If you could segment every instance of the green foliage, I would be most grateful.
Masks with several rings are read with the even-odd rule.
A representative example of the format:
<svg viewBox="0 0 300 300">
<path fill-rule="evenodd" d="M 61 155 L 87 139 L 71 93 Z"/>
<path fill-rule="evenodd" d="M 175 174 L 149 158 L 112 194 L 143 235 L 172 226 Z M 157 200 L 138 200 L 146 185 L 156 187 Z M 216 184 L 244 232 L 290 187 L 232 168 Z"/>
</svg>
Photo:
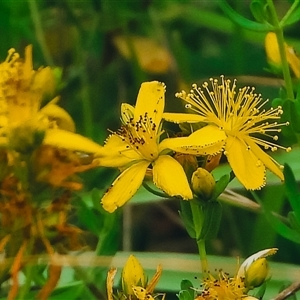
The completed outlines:
<svg viewBox="0 0 300 300">
<path fill-rule="evenodd" d="M 229 175 L 224 175 L 217 181 L 214 187 L 211 197 L 208 199 L 203 199 L 195 198 L 192 202 L 188 201 L 180 201 L 181 210 L 179 212 L 181 218 L 190 237 L 196 239 L 197 241 L 202 240 L 209 240 L 216 237 L 217 233 L 218 233 L 222 215 L 222 208 L 221 204 L 217 200 L 217 199 L 227 186 L 229 182 Z"/>
<path fill-rule="evenodd" d="M 229 6 L 226 0 L 219 0 L 219 2 L 220 6 L 225 13 L 229 16 L 231 20 L 243 28 L 254 31 L 259 31 L 266 32 L 274 30 L 274 28 L 271 24 L 267 23 L 262 24 L 248 19 L 239 14 Z M 263 15 L 263 10 L 264 12 L 265 8 L 262 3 L 262 1 L 253 1 L 251 5 L 252 12 L 254 12 L 254 16 L 260 21 L 262 20 L 265 21 L 265 12 Z"/>
<path fill-rule="evenodd" d="M 258 22 L 262 23 L 266 22 L 267 12 L 267 5 L 265 1 L 266 0 L 252 0 L 250 6 L 251 12 L 253 16 Z"/>
<path fill-rule="evenodd" d="M 182 280 L 181 284 L 181 288 L 177 296 L 179 299 L 180 300 L 194 300 L 195 298 L 195 292 L 193 286 L 193 284 L 188 280 Z"/>
<path fill-rule="evenodd" d="M 286 195 L 292 210 L 288 214 L 288 220 L 281 220 L 271 211 L 270 207 L 263 206 L 266 218 L 269 220 L 271 226 L 275 229 L 277 233 L 290 240 L 298 244 L 300 243 L 300 203 L 299 199 L 300 195 L 298 188 L 298 186 L 292 171 L 290 167 L 286 163 L 284 169 L 285 183 L 285 187 Z M 260 199 L 256 197 L 257 200 L 263 205 L 260 200 Z"/>
</svg>

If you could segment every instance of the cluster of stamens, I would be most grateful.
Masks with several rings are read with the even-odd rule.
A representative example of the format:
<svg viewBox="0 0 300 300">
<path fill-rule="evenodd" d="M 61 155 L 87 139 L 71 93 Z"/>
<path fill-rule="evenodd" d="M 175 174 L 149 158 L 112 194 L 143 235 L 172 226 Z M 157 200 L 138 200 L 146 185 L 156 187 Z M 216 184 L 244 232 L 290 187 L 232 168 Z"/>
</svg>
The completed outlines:
<svg viewBox="0 0 300 300">
<path fill-rule="evenodd" d="M 158 154 L 157 143 L 156 139 L 157 135 L 157 126 L 151 117 L 148 117 L 147 111 L 142 117 L 142 114 L 136 122 L 133 117 L 128 118 L 127 121 L 116 133 L 124 142 L 128 143 L 127 148 L 131 148 L 139 152 L 143 156 L 147 159 L 152 160 L 156 158 Z M 127 118 L 124 117 L 123 120 Z"/>
<path fill-rule="evenodd" d="M 0 64 L 0 86 L 1 90 L 0 95 L 0 128 L 7 126 L 8 119 L 7 121 L 8 110 L 7 97 L 15 95 L 16 91 L 15 85 L 19 77 L 19 73 L 16 64 L 20 57 L 18 53 L 15 52 L 15 49 L 11 48 L 8 52 L 8 55 L 5 61 Z M 2 135 L 2 131 L 0 134 Z"/>
<path fill-rule="evenodd" d="M 283 113 L 282 107 L 271 108 L 267 110 L 262 108 L 270 100 L 263 100 L 260 94 L 254 93 L 255 88 L 247 87 L 241 88 L 236 93 L 236 79 L 231 86 L 231 80 L 226 80 L 221 75 L 221 84 L 215 79 L 210 79 L 211 86 L 206 82 L 200 87 L 193 83 L 192 89 L 188 95 L 184 91 L 175 95 L 187 102 L 186 108 L 204 117 L 206 122 L 210 124 L 215 124 L 229 136 L 238 136 L 241 134 L 249 135 L 255 142 L 266 149 L 270 149 L 271 151 L 275 151 L 279 148 L 283 149 L 289 152 L 291 148 L 285 148 L 271 141 L 260 138 L 259 136 L 263 136 L 274 141 L 278 141 L 278 135 L 274 135 L 270 134 L 282 132 L 280 127 L 289 125 L 289 122 L 277 123 Z"/>
<path fill-rule="evenodd" d="M 244 292 L 244 288 L 243 279 L 239 280 L 235 278 L 229 277 L 229 273 L 225 273 L 223 270 L 219 270 L 218 274 L 218 278 L 216 279 L 212 276 L 211 276 L 204 280 L 204 282 L 200 291 L 200 295 L 205 299 L 217 299 L 221 298 L 222 299 L 236 297 L 236 299 L 240 299 L 240 297 L 245 296 Z"/>
</svg>

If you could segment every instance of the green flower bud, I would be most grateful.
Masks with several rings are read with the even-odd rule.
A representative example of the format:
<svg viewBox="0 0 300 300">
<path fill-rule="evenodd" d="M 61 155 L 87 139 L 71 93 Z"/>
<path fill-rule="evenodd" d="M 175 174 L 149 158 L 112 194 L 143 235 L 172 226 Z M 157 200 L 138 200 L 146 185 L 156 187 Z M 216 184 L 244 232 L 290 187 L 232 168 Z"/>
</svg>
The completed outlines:
<svg viewBox="0 0 300 300">
<path fill-rule="evenodd" d="M 199 168 L 193 173 L 192 178 L 192 188 L 193 192 L 200 198 L 203 199 L 209 199 L 211 196 L 215 186 L 215 181 L 211 173 L 210 173 L 206 170 L 202 168 Z"/>
</svg>

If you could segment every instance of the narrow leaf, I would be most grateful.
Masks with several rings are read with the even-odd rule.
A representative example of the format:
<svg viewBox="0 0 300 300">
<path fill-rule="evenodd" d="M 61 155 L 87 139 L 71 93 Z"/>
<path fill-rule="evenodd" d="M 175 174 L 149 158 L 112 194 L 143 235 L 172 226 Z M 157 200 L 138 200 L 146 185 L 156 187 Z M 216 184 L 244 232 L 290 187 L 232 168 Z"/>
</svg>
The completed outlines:
<svg viewBox="0 0 300 300">
<path fill-rule="evenodd" d="M 181 202 L 180 200 L 181 211 L 179 211 L 180 216 L 182 220 L 187 231 L 191 238 L 196 238 L 196 234 L 194 225 L 193 220 L 193 218 L 191 210 L 189 201 L 186 201 L 182 200 Z"/>
<path fill-rule="evenodd" d="M 283 174 L 284 172 L 285 182 L 286 194 L 290 203 L 291 206 L 295 214 L 296 219 L 300 221 L 300 194 L 298 189 L 298 185 L 296 181 L 293 173 L 289 165 L 285 164 Z"/>
<path fill-rule="evenodd" d="M 228 16 L 232 21 L 244 28 L 248 29 L 252 31 L 266 32 L 275 30 L 274 29 L 274 27 L 268 23 L 263 24 L 249 20 L 245 18 L 232 9 L 225 0 L 219 0 L 219 4 L 221 8 Z"/>
</svg>

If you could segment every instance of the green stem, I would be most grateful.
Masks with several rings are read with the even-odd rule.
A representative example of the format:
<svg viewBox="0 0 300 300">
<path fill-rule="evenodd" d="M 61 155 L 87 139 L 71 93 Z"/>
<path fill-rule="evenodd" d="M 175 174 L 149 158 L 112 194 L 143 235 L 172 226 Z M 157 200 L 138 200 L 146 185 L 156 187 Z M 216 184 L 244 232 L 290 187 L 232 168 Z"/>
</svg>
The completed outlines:
<svg viewBox="0 0 300 300">
<path fill-rule="evenodd" d="M 40 46 L 45 60 L 47 64 L 47 65 L 51 66 L 55 65 L 53 60 L 47 45 L 44 32 L 43 33 L 43 28 L 41 19 L 40 15 L 38 11 L 37 2 L 34 0 L 28 0 L 28 3 L 31 16 L 34 25 L 36 37 L 38 42 Z"/>
<path fill-rule="evenodd" d="M 197 241 L 198 250 L 200 258 L 202 270 L 203 276 L 205 276 L 206 277 L 208 273 L 208 264 L 206 250 L 205 244 L 205 240 L 203 239 Z"/>
<path fill-rule="evenodd" d="M 145 189 L 151 193 L 157 196 L 164 198 L 170 198 L 170 196 L 164 193 L 153 189 L 145 182 L 142 183 L 144 184 L 142 184 Z"/>
<path fill-rule="evenodd" d="M 297 7 L 299 3 L 299 0 L 295 0 L 294 2 L 288 11 L 281 20 L 280 22 L 280 26 L 283 27 L 286 21 L 294 11 Z"/>
<path fill-rule="evenodd" d="M 208 265 L 206 251 L 205 244 L 205 240 L 203 239 L 198 239 L 199 235 L 200 236 L 204 218 L 204 215 L 201 207 L 196 203 L 192 200 L 189 202 L 191 208 L 194 226 L 196 233 L 196 238 L 198 249 L 200 260 L 202 271 L 203 276 L 206 276 L 208 272 Z"/>
<path fill-rule="evenodd" d="M 287 95 L 288 99 L 293 100 L 294 100 L 293 86 L 289 67 L 286 55 L 285 47 L 285 43 L 282 28 L 277 15 L 275 7 L 273 3 L 273 0 L 267 0 L 271 16 L 272 22 L 274 26 L 278 44 L 281 61 L 283 75 L 286 87 Z"/>
</svg>

